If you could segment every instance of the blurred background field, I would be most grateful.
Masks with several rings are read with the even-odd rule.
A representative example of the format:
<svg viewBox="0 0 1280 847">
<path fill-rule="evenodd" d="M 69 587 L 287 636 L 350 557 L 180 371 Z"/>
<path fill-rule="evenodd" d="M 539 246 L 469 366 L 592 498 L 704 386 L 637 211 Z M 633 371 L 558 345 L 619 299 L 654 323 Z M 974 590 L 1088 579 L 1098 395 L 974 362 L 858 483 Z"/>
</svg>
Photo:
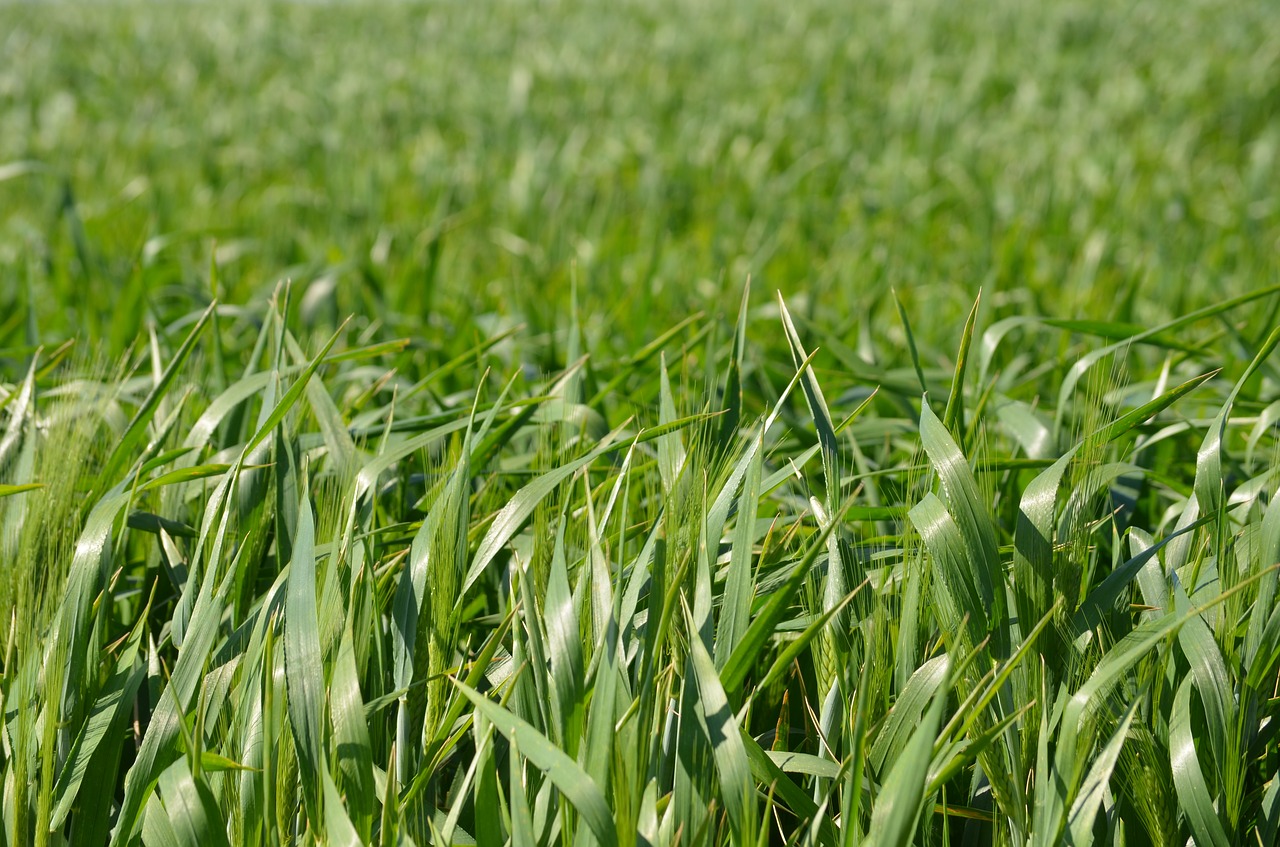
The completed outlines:
<svg viewBox="0 0 1280 847">
<path fill-rule="evenodd" d="M 223 301 L 261 304 L 283 277 L 308 293 L 315 322 L 373 311 L 396 330 L 457 328 L 475 318 L 528 325 L 534 335 L 561 327 L 574 272 L 595 336 L 624 350 L 695 310 L 732 310 L 747 275 L 764 303 L 776 288 L 841 336 L 898 332 L 886 293 L 897 287 L 920 335 L 953 347 L 976 288 L 986 289 L 984 318 L 1016 313 L 1145 322 L 1160 320 L 1275 279 L 1280 230 L 1280 18 L 1272 4 L 1235 2 L 813 2 L 445 2 L 432 3 L 168 4 L 19 4 L 0 7 L 0 345 L 22 343 L 21 316 L 30 297 L 41 333 L 56 339 L 78 330 L 118 351 L 148 318 L 182 315 L 208 300 L 210 252 L 216 242 Z"/>
</svg>

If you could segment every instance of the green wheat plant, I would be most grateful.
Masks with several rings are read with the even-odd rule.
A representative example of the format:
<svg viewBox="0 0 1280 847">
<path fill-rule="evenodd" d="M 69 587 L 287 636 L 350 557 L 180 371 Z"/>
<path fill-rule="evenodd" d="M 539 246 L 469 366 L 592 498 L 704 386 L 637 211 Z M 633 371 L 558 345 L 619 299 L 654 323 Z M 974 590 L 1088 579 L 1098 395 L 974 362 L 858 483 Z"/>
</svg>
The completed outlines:
<svg viewBox="0 0 1280 847">
<path fill-rule="evenodd" d="M 690 323 L 640 355 L 597 363 L 581 356 L 553 374 L 503 376 L 489 339 L 415 382 L 409 342 L 364 343 L 348 323 L 327 339 L 296 339 L 283 286 L 250 340 L 214 318 L 229 309 L 214 303 L 171 336 L 160 331 L 106 374 L 36 351 L 25 376 L 4 388 L 3 507 L 5 548 L 5 843 L 751 844 L 1072 843 L 1273 843 L 1280 820 L 1275 734 L 1280 676 L 1279 542 L 1273 353 L 1280 331 L 1257 332 L 1234 316 L 1280 297 L 1266 288 L 1057 364 L 1067 404 L 1051 410 L 1020 398 L 1046 378 L 1021 368 L 1005 327 L 967 325 L 951 373 L 922 370 L 923 384 L 828 398 L 800 324 L 782 301 L 743 304 L 723 343 L 689 347 L 716 319 Z M 1161 378 L 1110 392 L 1088 387 L 1088 370 L 1174 330 L 1225 319 L 1252 358 L 1230 364 L 1160 346 Z M 781 331 L 790 354 L 774 362 L 753 338 Z M 697 350 L 715 357 L 712 382 L 687 375 Z M 1033 337 L 1064 332 L 1050 322 L 1023 322 L 1017 331 Z M 194 381 L 218 357 L 225 386 Z M 373 369 L 387 376 L 372 393 L 362 380 Z M 225 358 L 232 339 L 248 358 Z"/>
<path fill-rule="evenodd" d="M 744 0 L 384 2 L 169 4 L 118 1 L 0 4 L 0 845 L 508 847 L 922 847 L 1078 845 L 1280 845 L 1280 206 L 1280 18 L 1268 4 L 1235 0 L 783 2 Z"/>
</svg>

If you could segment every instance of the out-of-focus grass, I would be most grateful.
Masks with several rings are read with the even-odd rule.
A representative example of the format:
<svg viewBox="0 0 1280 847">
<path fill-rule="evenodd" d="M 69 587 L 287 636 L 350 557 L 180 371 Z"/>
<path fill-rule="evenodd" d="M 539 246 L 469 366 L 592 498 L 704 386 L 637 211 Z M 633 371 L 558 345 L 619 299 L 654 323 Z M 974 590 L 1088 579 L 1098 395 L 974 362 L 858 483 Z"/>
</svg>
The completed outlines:
<svg viewBox="0 0 1280 847">
<path fill-rule="evenodd" d="M 1265 4 L 1229 2 L 1027 4 L 1010 0 L 844 4 L 747 2 L 499 3 L 8 5 L 0 9 L 0 232 L 0 306 L 9 311 L 31 283 L 44 332 L 87 331 L 118 346 L 132 337 L 146 308 L 179 314 L 208 296 L 209 245 L 217 239 L 224 300 L 263 302 L 278 278 L 316 284 L 310 303 L 317 318 L 376 308 L 386 321 L 434 319 L 446 327 L 487 312 L 544 331 L 557 325 L 575 266 L 585 312 L 598 317 L 598 335 L 632 346 L 645 335 L 635 313 L 662 323 L 712 303 L 727 309 L 745 276 L 800 297 L 798 309 L 846 332 L 859 316 L 892 318 L 885 293 L 897 286 L 923 334 L 958 338 L 958 320 L 980 284 L 993 311 L 1151 322 L 1273 279 L 1280 224 L 1275 191 L 1280 133 L 1280 21 Z"/>
</svg>

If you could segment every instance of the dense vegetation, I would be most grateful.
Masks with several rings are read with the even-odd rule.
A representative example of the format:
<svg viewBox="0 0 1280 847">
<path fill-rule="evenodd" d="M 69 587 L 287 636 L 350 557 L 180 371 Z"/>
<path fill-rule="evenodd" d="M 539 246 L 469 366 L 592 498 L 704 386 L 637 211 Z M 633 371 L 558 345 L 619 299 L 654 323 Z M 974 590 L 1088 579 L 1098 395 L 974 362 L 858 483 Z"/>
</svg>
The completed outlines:
<svg viewBox="0 0 1280 847">
<path fill-rule="evenodd" d="M 614 6 L 498 0 L 492 3 L 0 5 L 0 539 L 2 844 L 452 844 L 570 846 L 1021 844 L 1280 844 L 1280 358 L 1280 204 L 1280 20 L 1263 3 L 937 2 L 835 4 L 665 0 Z"/>
</svg>

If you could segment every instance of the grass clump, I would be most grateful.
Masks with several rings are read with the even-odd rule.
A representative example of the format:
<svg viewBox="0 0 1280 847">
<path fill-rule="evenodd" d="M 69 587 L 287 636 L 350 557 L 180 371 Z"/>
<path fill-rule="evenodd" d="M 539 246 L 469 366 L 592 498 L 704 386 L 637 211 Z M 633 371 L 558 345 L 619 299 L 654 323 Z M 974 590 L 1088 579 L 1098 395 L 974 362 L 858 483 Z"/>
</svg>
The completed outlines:
<svg viewBox="0 0 1280 847">
<path fill-rule="evenodd" d="M 1280 839 L 1280 461 L 1279 286 L 1275 281 L 1275 19 L 1246 4 L 1079 4 L 1048 10 L 989 0 L 959 10 L 931 1 L 858 5 L 660 2 L 603 15 L 586 3 L 497 4 L 0 6 L 0 228 L 0 759 L 0 844 L 537 845 L 1276 844 Z"/>
<path fill-rule="evenodd" d="M 20 461 L 6 464 L 3 512 L 18 568 L 6 595 L 7 835 L 15 841 L 149 843 L 190 834 L 239 843 L 455 843 L 856 841 L 904 843 L 970 837 L 999 843 L 1237 841 L 1271 837 L 1277 761 L 1270 739 L 1279 671 L 1275 431 L 1265 423 L 1277 335 L 1236 310 L 1277 297 L 1264 290 L 1208 310 L 1187 331 L 1225 320 L 1254 359 L 1240 364 L 1169 351 L 1155 387 L 1087 398 L 1086 433 L 1035 459 L 1026 455 L 1026 428 L 1051 425 L 1052 412 L 1018 399 L 1070 372 L 1071 359 L 1017 386 L 960 368 L 922 397 L 909 388 L 829 393 L 850 376 L 815 367 L 788 307 L 747 307 L 727 346 L 684 345 L 717 319 L 688 325 L 664 343 L 672 358 L 594 362 L 589 382 L 632 386 L 589 393 L 575 387 L 576 361 L 561 378 L 478 379 L 472 393 L 448 388 L 496 359 L 483 341 L 451 367 L 425 368 L 415 344 L 369 343 L 349 324 L 311 353 L 293 336 L 280 295 L 251 340 L 201 317 L 169 342 L 156 334 L 156 368 L 137 370 L 151 354 L 128 354 L 123 377 L 83 376 L 87 396 L 114 397 L 122 415 L 103 415 L 95 404 L 41 402 L 81 367 L 63 362 L 13 386 L 4 410 Z M 667 374 L 710 348 L 722 367 L 715 388 Z M 189 378 L 222 350 L 226 385 L 213 394 Z M 778 316 L 794 353 L 770 373 L 769 326 Z M 970 412 L 944 423 L 931 397 L 965 392 Z M 374 370 L 390 376 L 371 394 L 340 389 Z M 1023 331 L 1052 337 L 1059 327 L 1028 324 Z M 1022 416 L 987 414 L 1022 402 Z M 746 375 L 760 390 L 731 390 Z"/>
</svg>

